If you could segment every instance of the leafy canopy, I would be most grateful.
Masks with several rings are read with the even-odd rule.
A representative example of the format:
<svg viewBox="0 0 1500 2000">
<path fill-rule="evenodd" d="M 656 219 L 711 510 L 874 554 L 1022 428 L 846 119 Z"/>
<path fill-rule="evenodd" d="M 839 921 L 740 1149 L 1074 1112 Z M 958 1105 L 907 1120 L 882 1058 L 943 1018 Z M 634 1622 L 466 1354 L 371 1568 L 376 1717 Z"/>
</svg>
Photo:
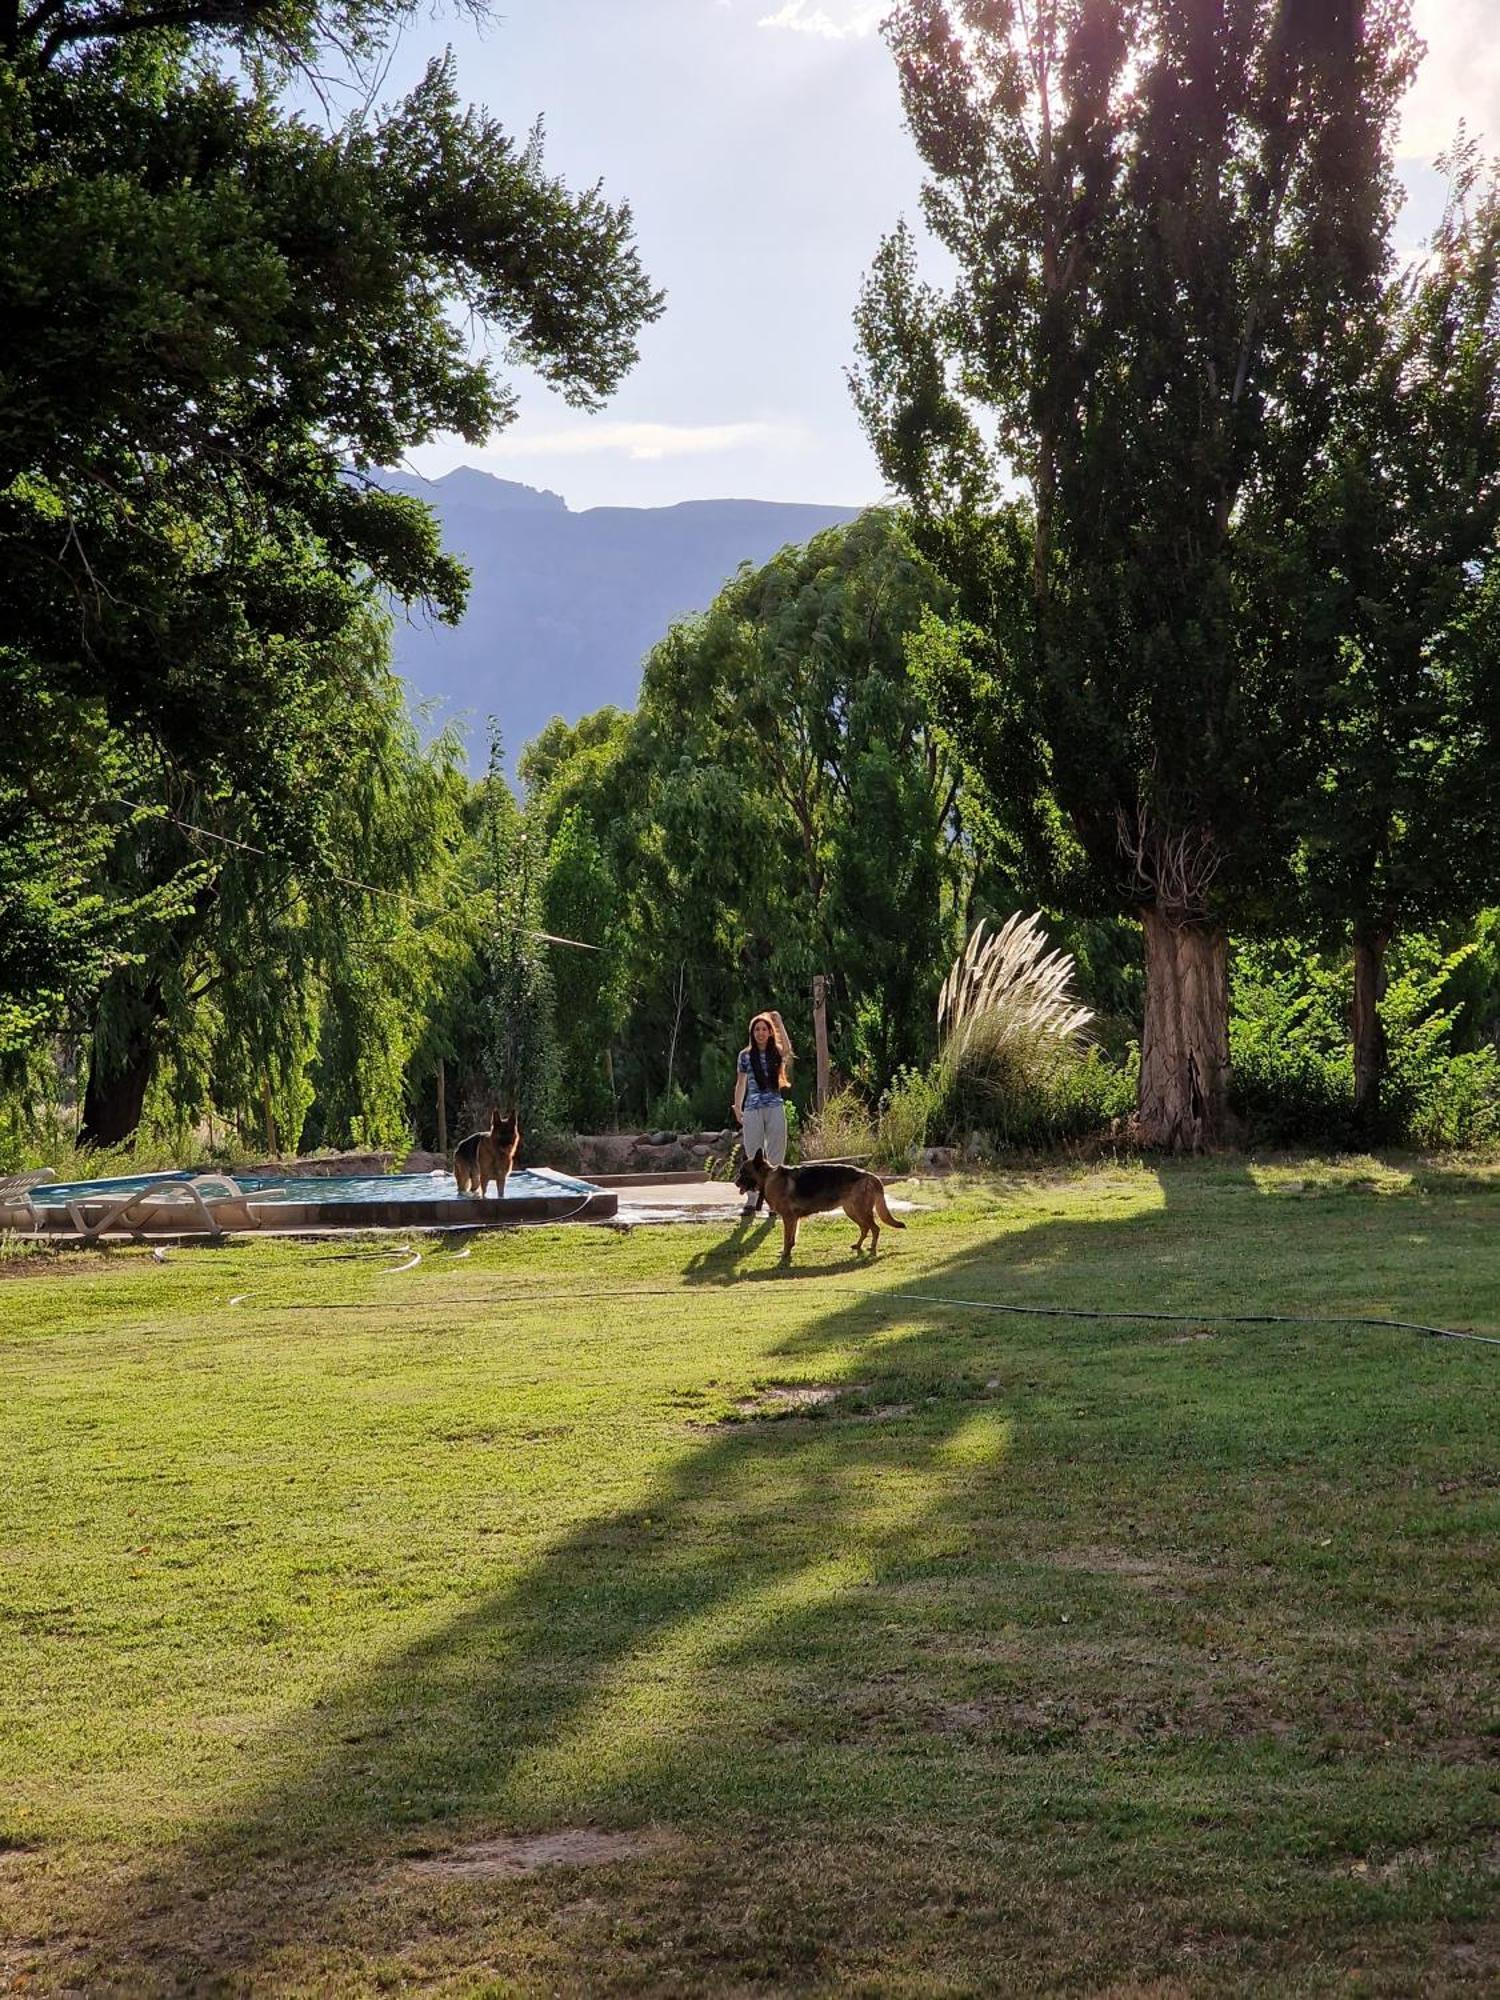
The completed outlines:
<svg viewBox="0 0 1500 2000">
<path fill-rule="evenodd" d="M 1280 867 L 1278 806 L 1305 719 L 1301 690 L 1288 683 L 1273 635 L 1301 606 L 1267 603 L 1267 531 L 1302 514 L 1335 410 L 1364 365 L 1367 315 L 1379 296 L 1396 193 L 1386 138 L 1414 56 L 1401 0 L 1342 9 L 1243 0 L 904 0 L 887 23 L 909 125 L 928 170 L 923 211 L 955 274 L 945 290 L 921 278 L 914 236 L 903 227 L 886 242 L 861 300 L 855 397 L 888 478 L 911 500 L 926 547 L 964 552 L 966 631 L 933 685 L 945 721 L 996 799 L 1019 796 L 1014 822 L 1042 877 L 1076 907 L 1158 906 L 1187 921 L 1264 898 Z M 1006 507 L 1032 560 L 988 588 L 978 521 Z M 985 603 L 1003 588 L 1025 599 L 994 618 Z"/>
<path fill-rule="evenodd" d="M 0 640 L 9 727 L 0 740 L 0 991 L 9 1041 L 83 1006 L 109 968 L 144 962 L 202 886 L 163 846 L 132 897 L 100 893 L 125 792 L 188 818 L 222 814 L 277 867 L 313 867 L 336 845 L 321 775 L 341 708 L 367 700 L 383 714 L 380 675 L 356 642 L 374 604 L 391 598 L 459 616 L 467 582 L 422 505 L 372 487 L 362 475 L 443 430 L 480 442 L 514 415 L 514 398 L 492 353 L 470 353 L 470 326 L 585 407 L 604 399 L 634 358 L 637 333 L 662 310 L 634 249 L 630 211 L 595 188 L 572 192 L 545 169 L 539 131 L 520 143 L 458 98 L 451 62 L 437 62 L 399 104 L 312 120 L 288 106 L 292 73 L 328 78 L 375 61 L 408 12 L 405 6 L 34 0 L 0 11 Z"/>
</svg>

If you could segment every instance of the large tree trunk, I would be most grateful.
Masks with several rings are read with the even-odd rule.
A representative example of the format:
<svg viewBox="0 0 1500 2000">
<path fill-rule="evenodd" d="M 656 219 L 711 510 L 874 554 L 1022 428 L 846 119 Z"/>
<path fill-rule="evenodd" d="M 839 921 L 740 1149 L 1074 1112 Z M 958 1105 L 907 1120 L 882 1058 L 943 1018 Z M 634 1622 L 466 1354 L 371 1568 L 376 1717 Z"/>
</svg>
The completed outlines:
<svg viewBox="0 0 1500 2000">
<path fill-rule="evenodd" d="M 1138 1131 L 1142 1144 L 1174 1151 L 1199 1151 L 1223 1144 L 1227 1138 L 1229 1074 L 1227 936 L 1223 930 L 1208 924 L 1175 924 L 1159 911 L 1142 910 L 1145 946 L 1146 988 L 1138 1103 Z"/>
<path fill-rule="evenodd" d="M 1352 1032 L 1354 1068 L 1354 1106 L 1356 1118 L 1365 1124 L 1373 1121 L 1379 1111 L 1380 1091 L 1386 1065 L 1386 1038 L 1378 1007 L 1387 985 L 1386 954 L 1390 940 L 1389 928 L 1361 927 L 1354 934 L 1354 983 Z"/>
<path fill-rule="evenodd" d="M 154 1071 L 156 1051 L 153 1039 L 147 1034 L 132 1037 L 129 1045 L 107 1070 L 97 1060 L 91 1064 L 84 1102 L 80 1143 L 86 1146 L 114 1146 L 124 1143 L 136 1129 L 141 1117 L 145 1094 Z"/>
<path fill-rule="evenodd" d="M 128 975 L 124 975 L 104 996 L 100 1007 L 109 1006 L 115 1026 L 106 1037 L 95 1027 L 79 1140 L 84 1146 L 116 1146 L 129 1139 L 140 1121 L 145 1095 L 154 1073 L 162 1008 L 161 985 L 153 978 L 143 990 L 128 985 Z"/>
</svg>

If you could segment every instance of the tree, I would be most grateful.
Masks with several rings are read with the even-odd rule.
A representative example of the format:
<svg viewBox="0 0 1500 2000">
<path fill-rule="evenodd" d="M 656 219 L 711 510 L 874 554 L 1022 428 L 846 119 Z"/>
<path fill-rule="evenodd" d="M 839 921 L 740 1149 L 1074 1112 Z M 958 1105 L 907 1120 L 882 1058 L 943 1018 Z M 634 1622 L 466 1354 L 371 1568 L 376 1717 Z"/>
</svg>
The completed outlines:
<svg viewBox="0 0 1500 2000">
<path fill-rule="evenodd" d="M 502 774 L 499 735 L 492 729 L 486 792 L 485 841 L 489 865 L 490 915 L 481 948 L 484 1076 L 494 1105 L 518 1116 L 523 1137 L 551 1130 L 558 1086 L 558 1061 L 553 984 L 539 917 L 542 855 L 536 826 L 517 816 Z"/>
<path fill-rule="evenodd" d="M 1420 265 L 1388 286 L 1376 358 L 1341 410 L 1297 540 L 1283 537 L 1282 560 L 1335 597 L 1326 621 L 1294 632 L 1305 680 L 1328 688 L 1308 787 L 1295 803 L 1305 885 L 1319 926 L 1353 936 L 1355 1110 L 1368 1126 L 1377 1123 L 1385 1053 L 1380 1011 L 1388 947 L 1399 930 L 1468 920 L 1491 898 L 1500 851 L 1500 565 L 1500 182 L 1482 177 L 1473 144 L 1462 144 L 1451 158 L 1447 209 Z"/>
<path fill-rule="evenodd" d="M 100 792 L 123 781 L 126 763 L 97 714 L 82 704 L 51 698 L 27 663 L 0 645 L 0 673 L 8 700 L 11 753 L 0 747 L 0 1083 L 25 1071 L 29 1053 L 55 1025 L 71 1016 L 130 955 L 124 941 L 191 895 L 192 883 L 180 881 L 167 899 L 105 894 L 103 873 L 118 827 L 96 812 Z M 42 750 L 33 760 L 16 754 L 21 744 Z"/>
<path fill-rule="evenodd" d="M 549 963 L 555 1000 L 559 1063 L 570 1123 L 583 1130 L 618 1121 L 612 1045 L 623 1023 L 626 936 L 624 920 L 625 897 L 601 841 L 581 808 L 569 806 L 547 844 L 545 871 L 539 905 L 543 926 L 555 937 L 577 940 L 582 948 L 554 945 Z"/>
<path fill-rule="evenodd" d="M 255 844 L 249 814 L 229 790 L 174 794 L 162 773 L 139 789 L 158 801 L 130 814 L 102 878 L 139 898 L 165 883 L 192 881 L 192 896 L 140 926 L 134 962 L 109 974 L 93 1007 L 82 1133 L 89 1143 L 117 1144 L 135 1130 L 163 1057 L 171 1061 L 178 1123 L 186 1125 L 213 1104 L 248 1132 L 295 1147 L 316 1095 L 320 1137 L 391 1144 L 404 1124 L 404 1066 L 453 917 L 464 912 L 451 887 L 466 841 L 462 815 L 467 788 L 452 739 L 423 750 L 404 711 L 402 687 L 388 667 L 386 621 L 369 617 L 346 641 L 337 697 L 310 718 L 303 749 L 303 779 L 316 802 L 317 847 L 303 853 Z"/>
<path fill-rule="evenodd" d="M 466 574 L 441 551 L 430 511 L 370 485 L 364 475 L 442 430 L 480 443 L 514 414 L 514 397 L 489 360 L 471 358 L 462 321 L 478 324 L 579 404 L 601 402 L 633 359 L 638 329 L 661 310 L 632 246 L 630 212 L 595 188 L 574 194 L 544 170 L 539 134 L 519 146 L 486 114 L 460 106 L 446 61 L 395 108 L 316 125 L 286 109 L 281 90 L 294 65 L 324 60 L 330 47 L 372 63 L 408 10 L 390 0 L 350 5 L 32 0 L 0 18 L 0 656 L 13 726 L 0 743 L 0 895 L 32 918 L 0 936 L 0 984 L 12 1023 L 42 1023 L 144 949 L 155 917 L 197 891 L 152 879 L 144 902 L 119 905 L 95 950 L 79 943 L 100 911 L 88 883 L 110 847 L 97 828 L 119 825 L 119 769 L 159 801 L 233 800 L 237 837 L 296 867 L 319 852 L 322 799 L 306 773 L 331 709 L 363 692 L 345 680 L 343 642 L 379 597 L 425 601 L 449 618 L 461 613 Z"/>
<path fill-rule="evenodd" d="M 929 1055 L 935 994 L 959 927 L 970 864 L 953 761 L 934 737 L 904 652 L 925 610 L 949 597 L 895 515 L 877 509 L 732 580 L 703 617 L 675 627 L 646 660 L 639 711 L 628 727 L 578 728 L 568 756 L 553 736 L 536 763 L 548 773 L 543 813 L 556 826 L 570 805 L 583 809 L 624 895 L 622 973 L 634 1025 L 623 1066 L 644 1110 L 668 1089 L 684 1090 L 706 1116 L 727 1106 L 734 1057 L 752 1008 L 775 1002 L 793 1020 L 817 970 L 833 974 L 833 1054 L 843 1071 L 878 1092 L 897 1066 Z"/>
<path fill-rule="evenodd" d="M 1378 302 L 1395 195 L 1386 135 L 1413 58 L 1401 0 L 1338 9 L 1262 0 L 905 0 L 888 23 L 908 121 L 928 170 L 924 213 L 957 272 L 946 295 L 923 283 L 904 228 L 886 242 L 861 301 L 855 397 L 887 476 L 911 501 L 923 547 L 977 549 L 1003 495 L 1031 565 L 1001 580 L 1021 601 L 988 620 L 976 577 L 962 595 L 970 632 L 932 684 L 966 757 L 1065 908 L 1139 913 L 1147 968 L 1138 1124 L 1146 1142 L 1177 1148 L 1220 1141 L 1228 1116 L 1227 920 L 1253 921 L 1291 878 L 1284 801 L 1301 772 L 1308 713 L 1273 636 L 1307 605 L 1266 601 L 1277 571 L 1264 542 L 1265 523 L 1301 520 L 1339 399 L 1364 364 L 1368 317 Z"/>
</svg>

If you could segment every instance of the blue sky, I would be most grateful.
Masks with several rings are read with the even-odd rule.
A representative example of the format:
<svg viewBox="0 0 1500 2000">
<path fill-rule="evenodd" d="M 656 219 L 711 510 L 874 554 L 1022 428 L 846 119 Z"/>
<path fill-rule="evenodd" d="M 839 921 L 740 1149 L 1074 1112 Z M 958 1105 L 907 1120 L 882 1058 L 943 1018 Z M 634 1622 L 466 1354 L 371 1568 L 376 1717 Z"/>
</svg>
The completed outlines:
<svg viewBox="0 0 1500 2000">
<path fill-rule="evenodd" d="M 733 496 L 857 504 L 879 497 L 879 476 L 853 416 L 844 384 L 857 288 L 882 235 L 903 211 L 915 217 L 919 166 L 901 123 L 893 65 L 876 28 L 885 6 L 865 0 L 500 0 L 501 10 L 484 30 L 446 15 L 407 30 L 385 94 L 404 88 L 428 56 L 452 44 L 461 90 L 519 132 L 545 116 L 548 165 L 574 185 L 602 179 L 611 195 L 630 199 L 648 272 L 669 294 L 666 316 L 643 337 L 641 362 L 602 414 L 583 417 L 523 377 L 519 420 L 483 451 L 446 439 L 412 454 L 411 466 L 430 477 L 463 462 L 561 492 L 572 506 L 667 504 L 687 498 Z M 1460 118 L 1500 143 L 1500 11 L 1491 0 L 1416 0 L 1415 15 L 1431 51 L 1406 113 L 1401 146 L 1414 196 L 1404 232 L 1414 242 L 1432 212 L 1436 182 L 1427 167 Z"/>
</svg>

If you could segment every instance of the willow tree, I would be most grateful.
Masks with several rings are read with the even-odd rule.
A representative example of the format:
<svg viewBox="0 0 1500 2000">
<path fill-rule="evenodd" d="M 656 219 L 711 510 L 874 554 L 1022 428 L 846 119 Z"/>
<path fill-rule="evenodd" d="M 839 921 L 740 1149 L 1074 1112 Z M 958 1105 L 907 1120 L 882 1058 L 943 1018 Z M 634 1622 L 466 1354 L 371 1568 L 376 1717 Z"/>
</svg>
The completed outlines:
<svg viewBox="0 0 1500 2000">
<path fill-rule="evenodd" d="M 138 923 L 131 963 L 111 970 L 86 1012 L 88 1071 L 81 1130 L 89 1143 L 117 1144 L 135 1130 L 159 1076 L 166 1080 L 166 1122 L 186 1127 L 216 1109 L 258 1144 L 296 1146 L 316 1100 L 318 1141 L 394 1144 L 406 1124 L 404 1067 L 434 997 L 432 986 L 466 917 L 470 839 L 463 822 L 467 791 L 454 738 L 423 747 L 405 711 L 402 685 L 389 667 L 387 621 L 368 613 L 304 682 L 305 724 L 297 745 L 309 801 L 297 826 L 274 847 L 261 841 L 257 801 L 223 784 L 190 790 L 159 769 L 136 771 L 134 809 L 121 808 L 101 886 L 124 899 L 156 898 L 148 919 Z M 167 885 L 188 885 L 188 892 L 165 897 Z"/>
<path fill-rule="evenodd" d="M 899 1066 L 927 1060 L 938 985 L 959 933 L 969 870 L 958 776 L 909 672 L 907 646 L 926 613 L 947 609 L 951 594 L 894 511 L 874 509 L 732 579 L 702 618 L 676 629 L 646 660 L 637 726 L 648 773 L 648 829 L 634 875 L 652 887 L 639 901 L 639 933 L 670 982 L 685 965 L 687 1002 L 702 1033 L 740 1036 L 739 1020 L 770 994 L 809 996 L 814 973 L 830 973 L 833 1057 L 840 1070 L 875 1094 Z"/>
<path fill-rule="evenodd" d="M 1285 795 L 1303 771 L 1308 699 L 1275 642 L 1279 622 L 1308 615 L 1302 597 L 1273 604 L 1264 523 L 1300 519 L 1338 400 L 1368 361 L 1365 319 L 1379 298 L 1395 201 L 1388 134 L 1414 55 L 1401 0 L 936 0 L 903 0 L 888 22 L 908 122 L 926 166 L 925 217 L 956 272 L 946 292 L 921 282 L 914 239 L 903 228 L 885 243 L 861 302 L 855 395 L 885 472 L 940 541 L 1005 501 L 1031 545 L 1030 565 L 1007 581 L 1025 596 L 933 679 L 956 739 L 1013 820 L 1064 906 L 1139 913 L 1147 980 L 1138 1120 L 1147 1143 L 1195 1148 L 1223 1137 L 1228 1113 L 1227 924 L 1255 915 L 1288 877 Z"/>
</svg>

